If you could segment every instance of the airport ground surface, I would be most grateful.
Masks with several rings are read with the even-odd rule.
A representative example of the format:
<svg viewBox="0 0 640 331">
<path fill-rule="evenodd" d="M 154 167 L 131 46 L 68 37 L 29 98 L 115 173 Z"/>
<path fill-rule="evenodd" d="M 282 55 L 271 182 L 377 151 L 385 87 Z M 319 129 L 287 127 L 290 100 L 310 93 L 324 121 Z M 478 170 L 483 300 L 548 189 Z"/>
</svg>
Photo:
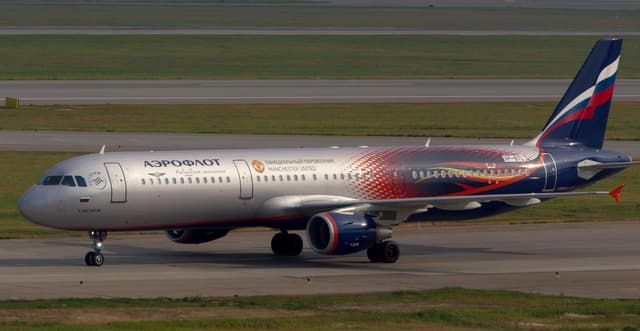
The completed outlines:
<svg viewBox="0 0 640 331">
<path fill-rule="evenodd" d="M 467 102 L 512 101 L 520 102 L 533 101 L 555 101 L 559 100 L 570 81 L 563 79 L 476 79 L 472 80 L 458 79 L 410 79 L 408 80 L 92 80 L 84 81 L 62 80 L 0 80 L 0 93 L 4 96 L 20 97 L 24 104 L 160 103 L 164 104 L 185 103 L 273 103 L 294 102 L 298 103 L 373 102 Z M 615 101 L 640 101 L 640 79 L 622 79 L 617 81 Z"/>
<path fill-rule="evenodd" d="M 105 265 L 101 267 L 84 266 L 83 257 L 89 246 L 89 238 L 56 238 L 0 241 L 0 298 L 125 297 L 245 296 L 275 294 L 293 295 L 427 289 L 454 286 L 482 289 L 497 289 L 591 297 L 640 298 L 640 246 L 636 244 L 640 233 L 640 222 L 604 222 L 600 223 L 572 223 L 466 226 L 428 226 L 402 227 L 394 230 L 394 239 L 400 243 L 402 255 L 397 264 L 370 264 L 364 253 L 340 257 L 320 256 L 306 247 L 300 257 L 284 258 L 272 255 L 269 244 L 273 231 L 249 231 L 233 232 L 221 240 L 195 246 L 170 243 L 163 235 L 126 235 L 112 234 L 105 243 Z"/>
</svg>

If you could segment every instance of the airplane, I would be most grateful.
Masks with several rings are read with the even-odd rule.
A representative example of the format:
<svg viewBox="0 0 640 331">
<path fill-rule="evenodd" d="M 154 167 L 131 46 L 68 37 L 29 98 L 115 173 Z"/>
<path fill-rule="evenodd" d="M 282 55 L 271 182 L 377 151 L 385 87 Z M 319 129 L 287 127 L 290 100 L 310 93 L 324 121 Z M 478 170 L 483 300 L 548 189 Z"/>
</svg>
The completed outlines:
<svg viewBox="0 0 640 331">
<path fill-rule="evenodd" d="M 366 250 L 370 262 L 395 263 L 401 254 L 398 244 L 391 240 L 393 226 L 412 220 L 464 220 L 493 215 L 538 204 L 552 198 L 611 195 L 619 202 L 622 185 L 609 192 L 599 191 L 578 192 L 574 190 L 610 176 L 628 167 L 640 164 L 624 153 L 602 149 L 622 43 L 622 39 L 602 39 L 597 42 L 540 133 L 530 141 L 520 145 L 432 146 L 321 148 L 123 152 L 104 152 L 76 157 L 60 162 L 48 170 L 19 200 L 18 209 L 24 218 L 34 223 L 53 228 L 88 232 L 94 248 L 85 255 L 85 265 L 99 266 L 104 264 L 103 243 L 109 231 L 164 230 L 171 241 L 183 244 L 200 244 L 224 237 L 231 230 L 243 227 L 265 227 L 279 230 L 270 241 L 275 255 L 298 256 L 303 248 L 302 236 L 288 231 L 305 230 L 311 248 L 321 255 L 346 255 Z"/>
</svg>

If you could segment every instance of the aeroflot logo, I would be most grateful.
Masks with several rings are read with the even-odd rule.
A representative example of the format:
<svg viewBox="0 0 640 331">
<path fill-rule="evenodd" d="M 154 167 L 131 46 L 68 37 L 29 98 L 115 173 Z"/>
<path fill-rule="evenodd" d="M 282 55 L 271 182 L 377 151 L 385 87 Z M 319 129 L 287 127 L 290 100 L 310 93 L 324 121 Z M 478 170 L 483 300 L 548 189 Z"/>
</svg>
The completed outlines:
<svg viewBox="0 0 640 331">
<path fill-rule="evenodd" d="M 160 167 L 181 167 L 185 166 L 189 167 L 194 166 L 201 166 L 206 167 L 217 166 L 221 165 L 219 159 L 197 159 L 193 160 L 144 160 L 144 166 L 153 168 Z"/>
</svg>

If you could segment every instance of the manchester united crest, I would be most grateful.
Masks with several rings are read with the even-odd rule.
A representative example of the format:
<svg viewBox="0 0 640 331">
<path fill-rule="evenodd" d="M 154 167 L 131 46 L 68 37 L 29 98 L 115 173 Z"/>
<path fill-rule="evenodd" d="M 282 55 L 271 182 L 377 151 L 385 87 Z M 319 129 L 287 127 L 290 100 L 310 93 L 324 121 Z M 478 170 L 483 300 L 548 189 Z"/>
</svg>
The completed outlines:
<svg viewBox="0 0 640 331">
<path fill-rule="evenodd" d="M 263 163 L 257 160 L 253 160 L 252 163 L 252 165 L 257 172 L 259 173 L 263 173 L 265 169 L 265 167 Z"/>
</svg>

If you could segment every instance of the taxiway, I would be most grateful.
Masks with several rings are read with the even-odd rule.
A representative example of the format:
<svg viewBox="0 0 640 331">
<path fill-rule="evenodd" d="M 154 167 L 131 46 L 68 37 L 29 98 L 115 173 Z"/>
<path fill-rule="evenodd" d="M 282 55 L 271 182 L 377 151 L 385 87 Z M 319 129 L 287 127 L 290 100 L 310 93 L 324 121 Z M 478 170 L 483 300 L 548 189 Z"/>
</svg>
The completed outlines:
<svg viewBox="0 0 640 331">
<path fill-rule="evenodd" d="M 640 234 L 640 222 L 604 222 L 600 223 L 560 223 L 513 225 L 417 226 L 396 228 L 393 239 L 400 243 L 402 254 L 397 264 L 371 264 L 363 253 L 339 257 L 321 256 L 306 248 L 300 257 L 275 257 L 270 250 L 271 231 L 247 231 L 233 232 L 218 241 L 199 245 L 184 245 L 172 243 L 162 235 L 125 235 L 111 234 L 105 245 L 105 264 L 101 267 L 86 267 L 82 259 L 89 246 L 89 239 L 84 237 L 12 240 L 0 240 L 0 299 L 21 299 L 79 297 L 152 297 L 286 295 L 365 292 L 426 289 L 454 286 L 483 289 L 497 289 L 591 297 L 640 298 L 640 246 L 636 243 Z"/>
</svg>

